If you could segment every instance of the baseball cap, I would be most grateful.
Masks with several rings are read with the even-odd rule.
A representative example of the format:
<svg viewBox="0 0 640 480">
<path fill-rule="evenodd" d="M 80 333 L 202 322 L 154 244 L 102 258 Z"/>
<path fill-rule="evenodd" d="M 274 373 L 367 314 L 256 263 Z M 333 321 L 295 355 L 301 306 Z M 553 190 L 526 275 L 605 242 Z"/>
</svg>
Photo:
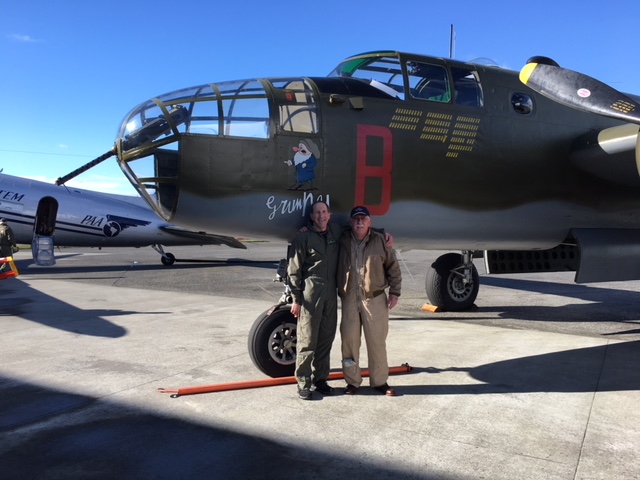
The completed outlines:
<svg viewBox="0 0 640 480">
<path fill-rule="evenodd" d="M 369 210 L 364 206 L 357 206 L 352 209 L 350 216 L 352 218 L 356 216 L 361 215 L 370 216 Z"/>
</svg>

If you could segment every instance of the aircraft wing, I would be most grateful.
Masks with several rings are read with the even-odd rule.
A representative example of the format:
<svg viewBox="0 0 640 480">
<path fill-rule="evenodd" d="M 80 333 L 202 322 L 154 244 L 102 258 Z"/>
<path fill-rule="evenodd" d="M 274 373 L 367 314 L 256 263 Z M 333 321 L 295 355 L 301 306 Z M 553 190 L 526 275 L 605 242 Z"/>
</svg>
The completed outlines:
<svg viewBox="0 0 640 480">
<path fill-rule="evenodd" d="M 234 237 L 218 235 L 201 232 L 196 232 L 169 225 L 161 226 L 160 229 L 169 233 L 186 238 L 197 240 L 201 240 L 203 244 L 226 245 L 232 248 L 247 249 L 246 245 L 245 245 Z"/>
</svg>

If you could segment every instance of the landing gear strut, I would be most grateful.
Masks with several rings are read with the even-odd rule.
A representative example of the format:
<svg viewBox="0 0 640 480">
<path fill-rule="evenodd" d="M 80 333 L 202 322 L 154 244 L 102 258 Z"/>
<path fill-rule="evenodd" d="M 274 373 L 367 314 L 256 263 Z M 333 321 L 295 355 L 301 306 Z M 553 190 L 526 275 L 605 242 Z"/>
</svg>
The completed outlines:
<svg viewBox="0 0 640 480">
<path fill-rule="evenodd" d="M 465 251 L 461 254 L 450 253 L 440 256 L 431 266 L 427 273 L 425 287 L 428 298 L 433 305 L 447 311 L 462 311 L 471 308 L 477 296 L 479 288 L 479 280 L 477 270 L 472 260 L 472 252 Z"/>
<path fill-rule="evenodd" d="M 152 244 L 151 247 L 161 255 L 161 261 L 163 265 L 168 266 L 172 265 L 174 264 L 176 260 L 174 255 L 170 253 L 165 253 L 163 248 L 162 245 L 158 244 Z"/>
<path fill-rule="evenodd" d="M 248 339 L 248 346 L 250 357 L 257 368 L 264 373 L 272 377 L 294 376 L 295 368 L 297 332 L 297 320 L 291 312 L 292 301 L 291 290 L 286 280 L 287 260 L 283 258 L 280 262 L 275 281 L 285 282 L 285 290 L 278 303 L 261 314 L 255 321 L 251 328 Z"/>
</svg>

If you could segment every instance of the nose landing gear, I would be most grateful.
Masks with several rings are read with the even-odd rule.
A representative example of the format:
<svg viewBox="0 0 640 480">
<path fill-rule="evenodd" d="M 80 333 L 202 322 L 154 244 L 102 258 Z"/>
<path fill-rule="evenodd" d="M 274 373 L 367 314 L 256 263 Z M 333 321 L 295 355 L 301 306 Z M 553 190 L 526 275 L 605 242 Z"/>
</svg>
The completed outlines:
<svg viewBox="0 0 640 480">
<path fill-rule="evenodd" d="M 163 248 L 162 245 L 158 244 L 154 244 L 150 246 L 161 255 L 161 261 L 163 265 L 168 266 L 172 265 L 175 263 L 176 259 L 174 255 L 170 253 L 166 253 Z"/>
<path fill-rule="evenodd" d="M 255 321 L 251 328 L 248 339 L 248 346 L 250 357 L 257 368 L 264 373 L 272 377 L 282 377 L 294 375 L 295 371 L 297 328 L 297 320 L 291 312 L 291 305 L 293 301 L 290 287 L 287 281 L 287 259 L 282 259 L 279 264 L 275 281 L 283 282 L 286 287 L 278 303 L 261 314 Z"/>
</svg>

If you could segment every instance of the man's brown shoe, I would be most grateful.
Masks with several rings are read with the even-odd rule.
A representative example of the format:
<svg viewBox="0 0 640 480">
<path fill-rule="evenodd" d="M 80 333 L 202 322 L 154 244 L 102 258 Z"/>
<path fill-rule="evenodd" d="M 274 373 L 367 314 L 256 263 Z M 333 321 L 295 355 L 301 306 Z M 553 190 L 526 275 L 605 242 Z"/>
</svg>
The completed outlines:
<svg viewBox="0 0 640 480">
<path fill-rule="evenodd" d="M 384 384 L 379 386 L 373 387 L 375 390 L 387 396 L 395 396 L 397 395 L 394 389 L 393 389 L 386 383 Z"/>
<path fill-rule="evenodd" d="M 348 384 L 346 388 L 344 393 L 347 395 L 353 395 L 357 393 L 358 387 L 354 386 L 355 385 Z"/>
</svg>

